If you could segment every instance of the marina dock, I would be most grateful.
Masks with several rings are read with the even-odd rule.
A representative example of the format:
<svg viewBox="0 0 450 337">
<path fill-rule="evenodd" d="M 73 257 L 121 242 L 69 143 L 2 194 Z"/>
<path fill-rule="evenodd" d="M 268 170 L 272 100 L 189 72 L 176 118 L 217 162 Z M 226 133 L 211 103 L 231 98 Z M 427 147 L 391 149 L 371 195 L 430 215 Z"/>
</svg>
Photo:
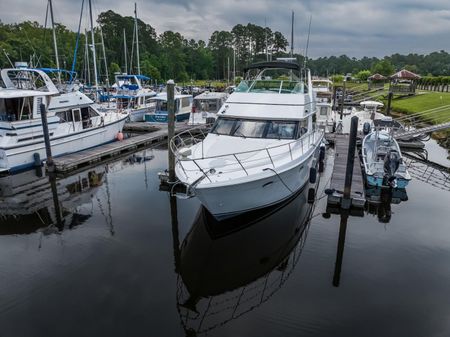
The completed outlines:
<svg viewBox="0 0 450 337">
<path fill-rule="evenodd" d="M 335 134 L 334 137 L 335 151 L 334 164 L 330 187 L 331 192 L 328 196 L 328 204 L 336 207 L 337 206 L 341 205 L 344 191 L 345 178 L 349 144 L 349 135 L 345 134 Z M 360 159 L 357 153 L 355 153 L 355 157 L 353 169 L 353 174 L 350 197 L 351 199 L 351 206 L 355 208 L 363 208 L 366 200 L 365 196 L 363 179 Z"/>
<path fill-rule="evenodd" d="M 119 156 L 125 153 L 130 153 L 146 147 L 159 144 L 167 141 L 168 137 L 168 130 L 167 126 L 158 126 L 157 130 L 155 126 L 149 125 L 158 131 L 156 131 L 128 138 L 121 141 L 116 141 L 103 145 L 55 158 L 54 160 L 55 171 L 58 173 L 66 173 L 72 171 L 106 160 Z M 175 133 L 179 133 L 192 128 L 192 127 L 185 124 L 181 124 L 175 126 Z M 131 123 L 134 124 L 148 124 L 146 123 Z M 200 128 L 196 127 L 197 131 Z"/>
</svg>

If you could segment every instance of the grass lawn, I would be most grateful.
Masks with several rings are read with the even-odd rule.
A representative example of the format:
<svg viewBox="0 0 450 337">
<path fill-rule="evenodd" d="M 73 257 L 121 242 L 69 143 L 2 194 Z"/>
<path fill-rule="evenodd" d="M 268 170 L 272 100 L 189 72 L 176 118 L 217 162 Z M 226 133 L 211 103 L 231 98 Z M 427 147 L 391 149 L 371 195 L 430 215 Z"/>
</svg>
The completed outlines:
<svg viewBox="0 0 450 337">
<path fill-rule="evenodd" d="M 393 98 L 391 106 L 393 111 L 410 114 L 423 112 L 427 110 L 443 107 L 443 109 L 433 113 L 428 114 L 423 118 L 432 123 L 442 123 L 450 120 L 450 93 L 444 92 L 445 93 L 435 92 L 421 92 L 417 95 L 406 98 L 394 99 Z"/>
</svg>

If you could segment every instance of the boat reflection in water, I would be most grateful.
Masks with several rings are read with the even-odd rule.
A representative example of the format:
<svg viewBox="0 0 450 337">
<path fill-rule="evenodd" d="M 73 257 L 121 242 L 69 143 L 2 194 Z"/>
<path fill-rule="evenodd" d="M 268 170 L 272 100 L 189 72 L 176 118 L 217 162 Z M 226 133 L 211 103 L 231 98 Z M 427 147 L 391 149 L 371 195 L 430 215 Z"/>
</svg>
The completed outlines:
<svg viewBox="0 0 450 337">
<path fill-rule="evenodd" d="M 286 281 L 297 263 L 306 239 L 312 206 L 307 201 L 307 186 L 285 202 L 268 208 L 243 214 L 239 216 L 221 221 L 216 220 L 203 206 L 199 210 L 195 222 L 181 245 L 177 268 L 179 272 L 177 292 L 177 305 L 183 327 L 188 335 L 193 335 L 205 333 L 245 314 L 268 300 Z"/>
<path fill-rule="evenodd" d="M 92 198 L 103 183 L 106 176 L 106 170 L 105 165 L 84 171 L 65 178 L 58 179 L 53 176 L 40 176 L 33 170 L 10 176 L 0 178 L 0 235 L 21 234 L 29 234 L 45 228 L 44 232 L 52 233 L 51 229 L 60 230 L 67 228 L 72 228 L 83 223 L 91 216 L 92 208 Z"/>
<path fill-rule="evenodd" d="M 405 189 L 388 188 L 366 188 L 366 196 L 368 201 L 366 204 L 366 209 L 367 213 L 377 215 L 379 223 L 389 223 L 392 215 L 391 204 L 399 204 L 408 200 L 407 193 Z"/>
</svg>

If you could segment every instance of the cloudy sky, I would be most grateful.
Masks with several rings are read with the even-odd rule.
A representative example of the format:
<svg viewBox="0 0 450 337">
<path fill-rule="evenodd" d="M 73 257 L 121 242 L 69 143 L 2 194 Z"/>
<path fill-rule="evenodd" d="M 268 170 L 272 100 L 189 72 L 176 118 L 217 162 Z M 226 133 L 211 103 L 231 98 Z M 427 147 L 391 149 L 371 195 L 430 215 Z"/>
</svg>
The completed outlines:
<svg viewBox="0 0 450 337">
<path fill-rule="evenodd" d="M 155 28 L 158 34 L 166 30 L 178 31 L 187 38 L 202 39 L 206 41 L 214 30 L 229 30 L 238 23 L 245 24 L 249 22 L 264 26 L 265 19 L 270 29 L 280 31 L 290 40 L 290 23 L 291 11 L 295 11 L 295 52 L 302 52 L 305 47 L 309 16 L 312 15 L 312 25 L 310 41 L 309 56 L 315 57 L 346 54 L 351 57 L 374 56 L 379 57 L 396 53 L 426 53 L 442 50 L 450 51 L 450 0 L 305 0 L 301 1 L 289 0 L 162 0 L 137 0 L 138 14 L 141 19 Z M 0 21 L 8 23 L 30 20 L 44 23 L 47 0 L 0 0 Z M 53 0 L 55 16 L 55 21 L 60 22 L 76 31 L 82 0 Z M 94 16 L 103 11 L 110 9 L 125 16 L 133 16 L 134 1 L 100 0 L 93 0 Z"/>
</svg>

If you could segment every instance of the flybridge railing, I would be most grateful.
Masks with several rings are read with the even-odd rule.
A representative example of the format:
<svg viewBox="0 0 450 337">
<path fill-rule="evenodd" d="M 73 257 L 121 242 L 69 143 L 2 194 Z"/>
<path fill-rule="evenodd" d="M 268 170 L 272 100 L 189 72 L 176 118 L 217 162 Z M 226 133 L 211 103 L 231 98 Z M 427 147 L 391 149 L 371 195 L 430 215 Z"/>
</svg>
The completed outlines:
<svg viewBox="0 0 450 337">
<path fill-rule="evenodd" d="M 286 158 L 291 161 L 309 151 L 312 145 L 316 146 L 323 138 L 323 131 L 318 129 L 308 133 L 297 139 L 283 144 L 262 148 L 255 150 L 229 153 L 220 155 L 210 156 L 204 156 L 203 141 L 206 135 L 202 129 L 190 129 L 174 137 L 170 142 L 170 148 L 177 158 L 177 162 L 180 166 L 186 176 L 189 177 L 189 172 L 193 172 L 201 173 L 196 177 L 195 182 L 205 178 L 212 182 L 213 175 L 219 175 L 240 172 L 248 176 L 250 170 L 264 166 L 268 166 L 264 169 L 269 170 L 276 169 L 281 164 L 287 164 L 286 160 L 282 161 L 280 159 Z M 192 146 L 201 143 L 201 147 L 196 147 L 195 152 L 200 151 L 201 157 L 196 158 L 192 158 Z"/>
</svg>

